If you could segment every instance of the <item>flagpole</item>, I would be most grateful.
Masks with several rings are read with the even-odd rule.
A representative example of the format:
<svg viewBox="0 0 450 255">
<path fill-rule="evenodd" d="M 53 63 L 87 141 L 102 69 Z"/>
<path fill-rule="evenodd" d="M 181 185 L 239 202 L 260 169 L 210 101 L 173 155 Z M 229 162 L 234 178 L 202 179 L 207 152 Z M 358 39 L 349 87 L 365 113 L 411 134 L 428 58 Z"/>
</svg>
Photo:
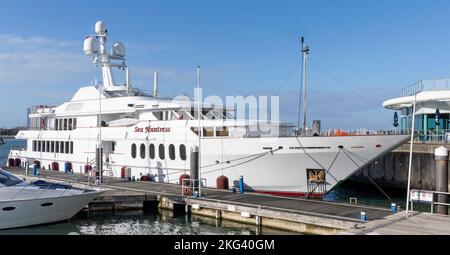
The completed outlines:
<svg viewBox="0 0 450 255">
<path fill-rule="evenodd" d="M 408 217 L 410 201 L 410 194 L 411 176 L 412 164 L 413 148 L 414 138 L 415 126 L 415 122 L 416 102 L 416 95 L 414 95 L 413 109 L 412 114 L 412 126 L 411 131 L 410 150 L 409 162 L 408 175 L 407 194 L 406 212 L 406 216 Z"/>
</svg>

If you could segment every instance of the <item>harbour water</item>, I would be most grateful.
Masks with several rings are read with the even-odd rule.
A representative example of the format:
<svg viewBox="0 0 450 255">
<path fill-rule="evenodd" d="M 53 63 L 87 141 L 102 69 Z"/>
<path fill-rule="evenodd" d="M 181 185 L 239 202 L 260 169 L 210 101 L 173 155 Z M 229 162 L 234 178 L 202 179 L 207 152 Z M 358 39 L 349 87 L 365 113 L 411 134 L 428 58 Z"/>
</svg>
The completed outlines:
<svg viewBox="0 0 450 255">
<path fill-rule="evenodd" d="M 235 234 L 242 235 L 269 234 L 296 234 L 293 233 L 266 228 L 259 232 L 254 226 L 226 221 L 217 222 L 213 219 L 201 217 L 188 217 L 185 215 L 171 215 L 168 213 L 161 213 L 137 211 L 124 211 L 112 213 L 99 213 L 91 214 L 81 213 L 67 222 L 34 227 L 0 231 L 0 235 L 5 234 L 9 235 L 14 234 L 56 234 L 61 235 L 76 234 L 97 235 L 95 234 L 108 235 L 114 234 L 141 235 L 206 235 L 204 234 L 231 235 Z M 350 182 L 344 182 L 329 193 L 324 199 L 328 201 L 343 202 L 348 202 L 350 197 L 354 197 L 358 199 L 358 204 L 368 204 L 389 207 L 391 202 L 394 202 L 403 207 L 405 203 L 405 191 L 396 189 L 383 189 L 393 199 L 391 201 L 379 190 L 373 185 L 369 185 Z M 16 147 L 25 147 L 25 141 L 21 140 L 15 140 L 9 139 L 4 145 L 0 146 L 0 159 L 1 165 L 5 164 L 7 160 L 9 149 Z"/>
</svg>

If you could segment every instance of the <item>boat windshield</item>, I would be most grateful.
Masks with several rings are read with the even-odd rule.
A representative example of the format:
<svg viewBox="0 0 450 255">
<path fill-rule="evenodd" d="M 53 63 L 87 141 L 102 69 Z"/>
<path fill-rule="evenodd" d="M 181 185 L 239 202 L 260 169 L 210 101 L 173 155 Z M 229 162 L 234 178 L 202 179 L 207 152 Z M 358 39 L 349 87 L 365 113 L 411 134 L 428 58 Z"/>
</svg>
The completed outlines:
<svg viewBox="0 0 450 255">
<path fill-rule="evenodd" d="M 0 184 L 1 184 L 5 186 L 12 186 L 23 182 L 24 181 L 15 176 L 5 171 L 0 169 Z"/>
</svg>

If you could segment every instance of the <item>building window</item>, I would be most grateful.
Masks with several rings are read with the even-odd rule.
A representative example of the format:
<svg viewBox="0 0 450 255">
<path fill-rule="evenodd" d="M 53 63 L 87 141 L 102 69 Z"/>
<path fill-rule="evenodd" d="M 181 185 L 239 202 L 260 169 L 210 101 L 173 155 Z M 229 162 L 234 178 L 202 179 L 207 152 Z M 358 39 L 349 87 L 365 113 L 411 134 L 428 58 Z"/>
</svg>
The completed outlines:
<svg viewBox="0 0 450 255">
<path fill-rule="evenodd" d="M 136 144 L 132 144 L 131 149 L 131 155 L 134 160 L 136 157 L 136 152 L 137 148 Z"/>
<path fill-rule="evenodd" d="M 183 143 L 181 146 L 180 144 L 179 151 L 180 157 L 184 162 L 187 158 L 186 151 L 186 147 Z"/>
<path fill-rule="evenodd" d="M 171 160 L 175 160 L 175 147 L 172 143 L 169 147 L 169 156 Z"/>
<path fill-rule="evenodd" d="M 149 155 L 151 159 L 155 159 L 155 146 L 154 144 L 150 144 L 149 151 Z"/>
<path fill-rule="evenodd" d="M 141 159 L 145 159 L 146 154 L 145 150 L 146 148 L 145 144 L 141 144 L 140 147 L 140 155 Z"/>
<path fill-rule="evenodd" d="M 166 159 L 165 158 L 165 146 L 162 144 L 160 144 L 159 147 L 159 158 L 162 160 Z"/>
</svg>

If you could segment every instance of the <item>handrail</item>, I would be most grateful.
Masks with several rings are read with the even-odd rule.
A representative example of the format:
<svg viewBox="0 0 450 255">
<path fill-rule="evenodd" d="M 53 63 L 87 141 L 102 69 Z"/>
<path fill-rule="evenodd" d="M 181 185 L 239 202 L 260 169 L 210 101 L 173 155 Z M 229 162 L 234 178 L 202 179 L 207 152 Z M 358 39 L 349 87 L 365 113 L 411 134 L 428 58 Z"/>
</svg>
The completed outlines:
<svg viewBox="0 0 450 255">
<path fill-rule="evenodd" d="M 430 204 L 430 213 L 433 214 L 434 212 L 434 205 L 444 205 L 448 207 L 450 207 L 450 203 L 444 203 L 435 201 L 435 195 L 438 194 L 450 196 L 450 192 L 434 191 L 427 190 L 423 190 L 413 189 L 409 195 L 410 197 L 412 193 L 412 192 L 425 193 L 431 193 L 432 195 L 432 199 L 431 203 L 429 202 L 421 202 L 423 203 Z M 413 211 L 414 200 L 410 199 L 411 207 L 411 211 Z M 422 203 L 418 202 L 416 202 L 420 204 Z"/>
</svg>

